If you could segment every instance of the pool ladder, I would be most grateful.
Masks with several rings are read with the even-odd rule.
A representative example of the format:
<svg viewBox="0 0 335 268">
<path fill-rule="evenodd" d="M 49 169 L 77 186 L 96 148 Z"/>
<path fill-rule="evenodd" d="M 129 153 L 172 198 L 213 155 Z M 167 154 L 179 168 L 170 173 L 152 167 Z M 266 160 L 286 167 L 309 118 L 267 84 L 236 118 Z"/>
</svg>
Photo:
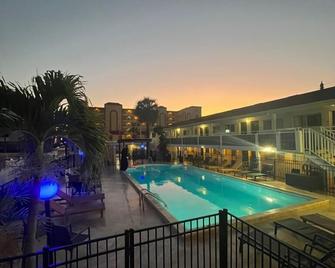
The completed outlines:
<svg viewBox="0 0 335 268">
<path fill-rule="evenodd" d="M 152 192 L 146 189 L 141 189 L 140 196 L 140 201 L 139 199 L 140 206 L 142 206 L 143 211 L 144 209 L 144 198 L 147 194 L 148 195 L 154 198 L 162 204 L 166 208 L 168 207 L 166 203 L 166 202 L 163 201 L 158 195 L 158 194 Z"/>
</svg>

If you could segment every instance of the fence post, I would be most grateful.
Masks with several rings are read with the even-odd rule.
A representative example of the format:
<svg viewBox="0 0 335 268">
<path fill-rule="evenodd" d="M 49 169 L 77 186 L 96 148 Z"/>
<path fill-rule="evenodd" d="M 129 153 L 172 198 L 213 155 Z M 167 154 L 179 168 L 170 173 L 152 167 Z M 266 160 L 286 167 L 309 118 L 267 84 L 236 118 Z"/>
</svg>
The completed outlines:
<svg viewBox="0 0 335 268">
<path fill-rule="evenodd" d="M 124 256 L 125 258 L 124 262 L 125 264 L 125 268 L 130 268 L 129 263 L 129 254 L 130 256 L 129 249 L 129 230 L 125 230 L 124 235 L 125 240 L 124 244 L 125 252 Z"/>
<path fill-rule="evenodd" d="M 227 209 L 224 209 L 219 211 L 219 260 L 220 268 L 227 268 L 228 266 L 228 213 Z"/>
<path fill-rule="evenodd" d="M 129 230 L 125 230 L 125 268 L 134 268 L 134 230 L 132 229 L 127 229 Z"/>
<path fill-rule="evenodd" d="M 51 254 L 48 247 L 46 246 L 44 247 L 43 248 L 43 268 L 48 268 L 50 263 L 50 254 Z"/>
<path fill-rule="evenodd" d="M 129 266 L 130 268 L 134 268 L 135 267 L 134 264 L 134 231 L 133 229 L 129 229 L 129 254 L 130 252 L 129 257 Z"/>
</svg>

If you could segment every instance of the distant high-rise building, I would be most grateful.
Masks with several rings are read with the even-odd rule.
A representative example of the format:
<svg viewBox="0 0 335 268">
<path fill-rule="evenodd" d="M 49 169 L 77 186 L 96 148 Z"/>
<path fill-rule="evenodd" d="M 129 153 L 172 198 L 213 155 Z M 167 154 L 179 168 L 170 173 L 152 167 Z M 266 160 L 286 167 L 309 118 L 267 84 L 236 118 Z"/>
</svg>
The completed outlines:
<svg viewBox="0 0 335 268">
<path fill-rule="evenodd" d="M 116 140 L 120 138 L 144 138 L 146 134 L 145 124 L 140 122 L 138 118 L 134 113 L 134 108 L 124 108 L 121 103 L 109 102 L 105 103 L 104 107 L 94 107 L 95 111 L 99 112 L 106 132 L 110 140 Z M 194 119 L 201 117 L 201 106 L 192 106 L 184 108 L 178 111 L 169 111 L 165 106 L 158 106 L 158 114 L 157 121 L 154 125 L 165 127 L 173 125 L 175 123 L 187 120 Z"/>
</svg>

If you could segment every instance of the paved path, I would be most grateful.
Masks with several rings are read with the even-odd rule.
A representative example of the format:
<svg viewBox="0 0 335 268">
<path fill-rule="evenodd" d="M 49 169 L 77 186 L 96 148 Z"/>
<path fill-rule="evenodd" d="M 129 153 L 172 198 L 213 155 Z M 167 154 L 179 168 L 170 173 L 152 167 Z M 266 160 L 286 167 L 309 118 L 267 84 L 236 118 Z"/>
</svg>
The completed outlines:
<svg viewBox="0 0 335 268">
<path fill-rule="evenodd" d="M 164 223 L 161 217 L 156 211 L 146 204 L 145 203 L 144 212 L 139 205 L 139 196 L 132 186 L 127 181 L 121 177 L 118 171 L 113 172 L 113 169 L 106 169 L 102 177 L 102 190 L 105 194 L 105 204 L 106 208 L 104 214 L 104 218 L 100 218 L 100 213 L 89 213 L 73 216 L 70 217 L 70 221 L 76 229 L 80 229 L 82 227 L 91 226 L 92 230 L 92 235 L 94 238 L 121 233 L 128 228 L 138 229 L 156 225 L 159 225 Z"/>
</svg>

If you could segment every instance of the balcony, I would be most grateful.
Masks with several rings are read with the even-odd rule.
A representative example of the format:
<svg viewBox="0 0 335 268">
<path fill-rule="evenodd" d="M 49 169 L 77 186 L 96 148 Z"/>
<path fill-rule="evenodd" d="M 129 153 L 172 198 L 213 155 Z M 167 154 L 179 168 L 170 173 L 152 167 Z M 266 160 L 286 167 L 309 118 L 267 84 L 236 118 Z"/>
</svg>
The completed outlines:
<svg viewBox="0 0 335 268">
<path fill-rule="evenodd" d="M 300 141 L 302 137 L 301 130 L 297 129 L 284 129 L 277 131 L 269 131 L 256 133 L 240 134 L 224 133 L 226 134 L 218 134 L 206 136 L 188 136 L 172 138 L 169 138 L 169 144 L 172 145 L 188 147 L 198 147 L 205 146 L 203 147 L 226 148 L 246 150 L 256 150 L 260 147 L 273 147 L 279 150 L 297 152 L 301 150 Z"/>
</svg>

